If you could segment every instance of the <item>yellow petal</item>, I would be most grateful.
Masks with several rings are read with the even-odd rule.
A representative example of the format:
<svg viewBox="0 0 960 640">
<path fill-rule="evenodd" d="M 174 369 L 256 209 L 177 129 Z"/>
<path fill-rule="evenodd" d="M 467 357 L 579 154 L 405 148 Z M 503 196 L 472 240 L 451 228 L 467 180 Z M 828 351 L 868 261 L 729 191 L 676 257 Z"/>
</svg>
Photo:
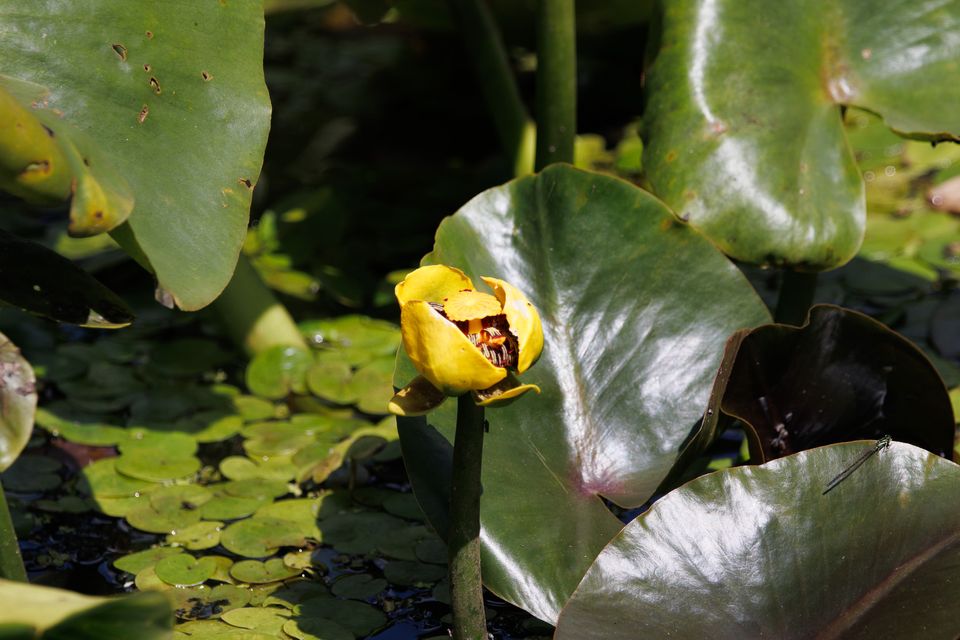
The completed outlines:
<svg viewBox="0 0 960 640">
<path fill-rule="evenodd" d="M 529 384 L 521 384 L 516 377 L 510 374 L 505 379 L 489 388 L 473 392 L 474 401 L 479 406 L 485 406 L 500 407 L 505 406 L 529 391 L 535 391 L 538 395 L 541 391 L 537 385 Z"/>
<path fill-rule="evenodd" d="M 480 319 L 501 314 L 502 308 L 498 299 L 491 295 L 475 291 L 459 291 L 443 299 L 444 312 L 449 319 L 455 321 L 464 321 Z"/>
<path fill-rule="evenodd" d="M 504 378 L 508 371 L 492 365 L 454 324 L 444 318 L 425 301 L 413 301 L 404 304 L 401 310 L 401 333 L 405 349 L 418 371 L 437 388 L 447 395 L 459 395 L 467 391 L 490 387 Z"/>
<path fill-rule="evenodd" d="M 493 289 L 495 295 L 501 304 L 511 329 L 516 333 L 518 339 L 519 353 L 517 372 L 522 373 L 535 363 L 542 351 L 544 342 L 541 319 L 537 310 L 518 289 L 502 280 L 494 278 L 484 277 L 483 281 Z"/>
<path fill-rule="evenodd" d="M 396 393 L 388 405 L 388 409 L 392 414 L 400 416 L 413 416 L 422 415 L 440 406 L 447 397 L 423 376 L 418 376 L 408 385 Z"/>
<path fill-rule="evenodd" d="M 395 294 L 401 307 L 413 300 L 441 303 L 443 299 L 464 289 L 473 289 L 473 283 L 463 272 L 455 268 L 443 265 L 431 265 L 416 269 L 405 277 L 395 288 Z"/>
</svg>

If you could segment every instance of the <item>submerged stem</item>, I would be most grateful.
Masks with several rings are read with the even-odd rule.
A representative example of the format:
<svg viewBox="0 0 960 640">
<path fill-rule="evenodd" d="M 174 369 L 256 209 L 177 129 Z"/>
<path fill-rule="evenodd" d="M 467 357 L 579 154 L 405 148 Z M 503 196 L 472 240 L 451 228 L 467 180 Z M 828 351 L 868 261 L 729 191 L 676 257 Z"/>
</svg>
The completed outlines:
<svg viewBox="0 0 960 640">
<path fill-rule="evenodd" d="M 0 578 L 24 582 L 28 582 L 26 571 L 22 560 L 16 535 L 8 506 L 2 487 L 0 485 Z"/>
<path fill-rule="evenodd" d="M 486 640 L 486 626 L 481 578 L 479 537 L 480 529 L 479 512 L 481 489 L 481 465 L 484 428 L 484 409 L 475 404 L 470 393 L 459 396 L 456 430 L 454 445 L 451 496 L 451 520 L 448 543 L 451 584 L 451 602 L 453 617 L 453 636 L 455 640 Z"/>
</svg>

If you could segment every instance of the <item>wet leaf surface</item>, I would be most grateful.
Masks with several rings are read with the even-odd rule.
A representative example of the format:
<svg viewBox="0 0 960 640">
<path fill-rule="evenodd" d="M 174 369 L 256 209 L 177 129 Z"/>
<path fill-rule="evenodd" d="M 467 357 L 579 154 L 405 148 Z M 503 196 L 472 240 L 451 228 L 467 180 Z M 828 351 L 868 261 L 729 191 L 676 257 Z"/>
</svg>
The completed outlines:
<svg viewBox="0 0 960 640">
<path fill-rule="evenodd" d="M 648 636 L 735 638 L 752 637 L 804 638 L 808 637 L 891 638 L 953 638 L 960 632 L 960 626 L 949 605 L 959 595 L 951 567 L 957 563 L 960 517 L 954 509 L 942 507 L 957 493 L 960 474 L 956 465 L 918 448 L 896 442 L 876 455 L 830 493 L 822 495 L 828 480 L 874 444 L 872 440 L 819 448 L 757 466 L 741 467 L 706 475 L 665 496 L 623 530 L 599 556 L 560 616 L 556 638 L 612 640 Z"/>
</svg>

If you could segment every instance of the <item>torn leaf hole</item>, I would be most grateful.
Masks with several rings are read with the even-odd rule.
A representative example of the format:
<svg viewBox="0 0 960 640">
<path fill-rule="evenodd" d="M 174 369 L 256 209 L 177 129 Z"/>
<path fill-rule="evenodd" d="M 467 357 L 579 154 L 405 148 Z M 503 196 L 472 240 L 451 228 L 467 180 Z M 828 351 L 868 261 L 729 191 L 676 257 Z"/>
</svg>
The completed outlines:
<svg viewBox="0 0 960 640">
<path fill-rule="evenodd" d="M 31 162 L 25 167 L 21 173 L 21 175 L 32 173 L 50 174 L 50 162 L 47 160 L 39 160 L 41 161 Z"/>
<path fill-rule="evenodd" d="M 213 75 L 208 72 L 204 70 L 204 71 L 201 72 L 201 76 L 204 81 L 209 81 L 213 79 Z"/>
<path fill-rule="evenodd" d="M 153 32 L 148 30 L 145 33 L 145 34 L 147 38 L 152 40 L 154 36 Z"/>
<path fill-rule="evenodd" d="M 146 62 L 143 66 L 144 71 L 146 72 L 150 72 L 152 69 L 151 65 L 147 63 Z"/>
<path fill-rule="evenodd" d="M 149 80 L 149 84 L 156 95 L 160 95 L 162 91 L 159 82 L 155 76 L 151 76 Z"/>
<path fill-rule="evenodd" d="M 149 105 L 144 104 L 139 113 L 137 117 L 138 123 L 142 124 L 147 118 L 149 114 Z"/>
<path fill-rule="evenodd" d="M 47 134 L 50 138 L 54 138 L 55 134 L 53 130 L 47 126 L 42 124 L 41 125 L 46 132 Z"/>
<path fill-rule="evenodd" d="M 122 61 L 127 61 L 127 50 L 125 46 L 118 43 L 112 44 L 112 48 Z"/>
<path fill-rule="evenodd" d="M 89 158 L 85 157 L 82 158 L 83 163 L 86 167 L 90 167 L 91 165 Z"/>
<path fill-rule="evenodd" d="M 239 183 L 244 185 L 246 188 L 251 189 L 253 188 L 253 184 L 251 180 L 247 178 L 242 178 L 238 180 Z"/>
</svg>

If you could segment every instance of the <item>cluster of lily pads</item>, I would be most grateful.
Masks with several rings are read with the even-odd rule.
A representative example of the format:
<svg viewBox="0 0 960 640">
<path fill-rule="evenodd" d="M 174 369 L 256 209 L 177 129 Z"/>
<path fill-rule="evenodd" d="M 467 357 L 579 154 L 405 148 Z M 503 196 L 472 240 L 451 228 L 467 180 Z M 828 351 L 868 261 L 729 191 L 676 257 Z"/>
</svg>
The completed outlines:
<svg viewBox="0 0 960 640">
<path fill-rule="evenodd" d="M 165 591 L 174 599 L 178 620 L 176 638 L 363 638 L 388 625 L 392 616 L 416 602 L 435 602 L 417 632 L 440 628 L 447 595 L 445 544 L 428 526 L 400 471 L 377 479 L 400 463 L 395 420 L 385 412 L 393 391 L 389 381 L 400 336 L 395 325 L 358 315 L 301 324 L 313 351 L 279 347 L 261 353 L 243 370 L 235 365 L 236 357 L 210 337 L 142 338 L 144 329 L 100 336 L 95 342 L 69 341 L 57 345 L 41 332 L 21 339 L 36 364 L 44 399 L 36 421 L 48 435 L 35 435 L 28 450 L 1 478 L 14 501 L 18 529 L 27 543 L 27 562 L 34 571 L 70 562 L 70 555 L 30 543 L 31 533 L 67 514 L 101 513 L 129 533 L 125 554 L 110 554 L 115 578 L 129 589 Z"/>
</svg>

